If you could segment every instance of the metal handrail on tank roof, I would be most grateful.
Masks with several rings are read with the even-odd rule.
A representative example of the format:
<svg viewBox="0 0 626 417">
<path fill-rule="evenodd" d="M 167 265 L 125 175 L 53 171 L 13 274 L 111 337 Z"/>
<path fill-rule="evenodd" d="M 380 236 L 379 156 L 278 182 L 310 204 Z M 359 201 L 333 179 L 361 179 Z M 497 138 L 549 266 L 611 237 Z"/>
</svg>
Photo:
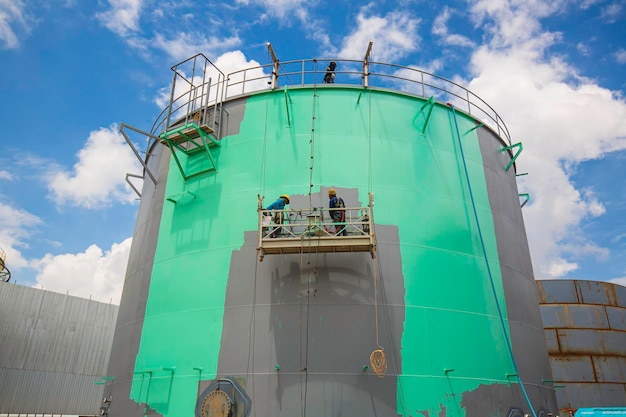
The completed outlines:
<svg viewBox="0 0 626 417">
<path fill-rule="evenodd" d="M 173 75 L 168 106 L 159 115 L 149 131 L 153 135 L 158 136 L 174 128 L 193 122 L 201 126 L 207 126 L 212 129 L 219 128 L 219 122 L 217 122 L 221 115 L 221 105 L 224 100 L 223 96 L 226 76 L 213 62 L 201 52 L 172 66 Z"/>
<path fill-rule="evenodd" d="M 217 73 L 217 81 L 205 80 L 207 89 L 216 93 L 203 95 L 204 102 L 197 106 L 197 97 L 185 99 L 192 96 L 189 90 L 184 89 L 176 96 L 173 88 L 169 105 L 158 115 L 150 131 L 152 135 L 159 136 L 171 124 L 168 118 L 192 104 L 196 113 L 199 107 L 203 110 L 220 109 L 223 102 L 239 97 L 282 87 L 317 85 L 324 88 L 332 88 L 337 85 L 343 87 L 353 85 L 369 88 L 390 90 L 425 98 L 434 97 L 438 102 L 455 104 L 457 108 L 484 123 L 501 137 L 510 145 L 511 137 L 508 128 L 497 112 L 483 99 L 458 83 L 440 76 L 412 67 L 386 63 L 369 61 L 364 67 L 365 61 L 359 60 L 328 58 L 319 58 L 295 60 L 280 62 L 277 82 L 274 87 L 272 80 L 274 67 L 273 63 L 244 68 L 225 75 L 207 58 Z M 335 71 L 337 83 L 320 86 L 326 67 L 325 62 L 336 61 L 338 65 Z M 177 66 L 189 61 L 188 59 L 172 67 L 173 71 Z M 188 113 L 180 117 L 190 117 Z M 222 139 L 218 132 L 217 139 Z M 364 68 L 368 71 L 365 75 Z"/>
<path fill-rule="evenodd" d="M 413 67 L 370 61 L 368 65 L 367 82 L 368 88 L 391 89 L 425 98 L 434 96 L 437 101 L 444 103 L 451 101 L 461 110 L 487 124 L 510 144 L 511 142 L 510 134 L 503 120 L 487 102 L 477 95 L 454 81 Z M 325 62 L 335 61 L 339 64 L 335 70 L 336 79 L 346 81 L 337 84 L 342 86 L 356 84 L 364 84 L 362 69 L 355 64 L 363 65 L 363 61 L 332 58 L 281 61 L 277 87 L 288 86 L 303 86 L 320 84 L 325 71 Z M 226 78 L 225 97 L 228 99 L 264 90 L 271 89 L 271 82 L 266 81 L 272 76 L 265 73 L 265 69 L 272 69 L 272 63 L 230 72 Z M 248 76 L 249 72 L 257 75 Z M 459 102 L 464 104 L 459 107 Z"/>
</svg>

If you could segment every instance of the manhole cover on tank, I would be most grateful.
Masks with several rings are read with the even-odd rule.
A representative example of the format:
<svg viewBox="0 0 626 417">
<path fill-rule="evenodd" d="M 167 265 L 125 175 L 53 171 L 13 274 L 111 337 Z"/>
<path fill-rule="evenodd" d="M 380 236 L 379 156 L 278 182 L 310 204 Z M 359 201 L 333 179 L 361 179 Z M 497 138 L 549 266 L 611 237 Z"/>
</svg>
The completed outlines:
<svg viewBox="0 0 626 417">
<path fill-rule="evenodd" d="M 228 395 L 224 391 L 216 390 L 209 393 L 202 402 L 201 409 L 201 417 L 228 417 L 229 415 L 232 403 Z"/>
</svg>

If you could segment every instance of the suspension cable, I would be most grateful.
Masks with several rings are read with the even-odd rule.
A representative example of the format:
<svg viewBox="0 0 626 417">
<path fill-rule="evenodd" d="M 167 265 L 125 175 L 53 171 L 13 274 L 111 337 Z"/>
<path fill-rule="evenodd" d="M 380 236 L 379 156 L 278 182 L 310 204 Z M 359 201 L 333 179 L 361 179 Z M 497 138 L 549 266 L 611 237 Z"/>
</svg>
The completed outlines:
<svg viewBox="0 0 626 417">
<path fill-rule="evenodd" d="M 255 346 L 256 324 L 256 308 L 257 286 L 258 268 L 259 262 L 256 261 L 256 254 L 254 254 L 255 260 L 254 282 L 253 287 L 253 294 L 252 309 L 249 327 L 249 343 L 248 358 L 246 372 L 246 381 L 250 380 L 249 379 L 249 374 L 251 367 L 254 371 L 254 356 Z M 255 379 L 253 375 L 252 384 L 252 397 L 255 398 L 255 385 L 254 383 Z"/>
<path fill-rule="evenodd" d="M 308 381 L 303 381 L 303 370 L 306 369 L 306 365 L 303 359 L 303 348 L 308 344 L 308 340 L 304 343 L 303 330 L 303 310 L 304 308 L 302 298 L 301 296 L 300 298 L 299 332 L 300 345 L 299 348 L 299 360 L 300 370 L 299 374 L 300 386 L 300 401 L 301 417 L 305 417 L 306 414 L 305 407 L 306 402 L 305 385 Z M 300 294 L 302 290 L 303 272 L 303 255 L 301 252 L 300 261 L 301 265 L 300 270 L 300 283 L 299 287 L 300 289 Z M 306 380 L 306 374 L 305 377 Z"/>
<path fill-rule="evenodd" d="M 265 120 L 264 129 L 262 150 L 261 161 L 261 169 L 260 182 L 259 187 L 261 196 L 264 196 L 265 191 L 266 171 L 267 147 L 267 136 L 268 124 L 269 102 L 269 96 L 272 92 L 267 92 L 265 96 Z"/>
<path fill-rule="evenodd" d="M 371 90 L 367 89 L 368 99 L 368 147 L 369 145 L 368 153 L 369 151 L 368 160 L 368 193 L 372 193 L 373 182 L 372 163 L 372 156 L 373 158 L 372 151 L 372 107 Z"/>
</svg>

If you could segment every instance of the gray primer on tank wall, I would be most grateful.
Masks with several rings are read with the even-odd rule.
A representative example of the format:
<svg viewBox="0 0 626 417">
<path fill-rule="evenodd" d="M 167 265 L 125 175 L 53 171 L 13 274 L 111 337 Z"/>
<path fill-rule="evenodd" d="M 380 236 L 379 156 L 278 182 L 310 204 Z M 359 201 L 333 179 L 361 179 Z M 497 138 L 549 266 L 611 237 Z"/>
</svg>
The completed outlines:
<svg viewBox="0 0 626 417">
<path fill-rule="evenodd" d="M 343 415 L 341 409 L 346 406 L 345 398 L 357 399 L 350 404 L 349 415 L 370 416 L 396 416 L 396 384 L 389 381 L 401 373 L 400 345 L 404 320 L 404 280 L 402 276 L 397 227 L 376 225 L 378 240 L 386 243 L 379 246 L 380 256 L 374 261 L 368 253 L 336 254 L 268 255 L 261 264 L 255 254 L 257 232 L 247 232 L 245 246 L 233 252 L 225 305 L 224 326 L 219 364 L 219 375 L 237 378 L 253 401 L 255 415 L 300 415 L 306 407 L 324 415 Z M 384 378 L 377 377 L 369 367 L 369 356 L 377 348 L 374 297 L 374 267 L 377 273 L 379 344 L 384 347 L 388 368 Z M 348 207 L 357 205 L 356 190 L 337 189 Z M 292 207 L 308 206 L 308 197 L 292 196 Z M 325 190 L 313 196 L 315 206 L 321 206 Z M 211 381 L 201 384 L 201 393 Z"/>
<path fill-rule="evenodd" d="M 511 154 L 501 149 L 505 147 L 491 130 L 482 127 L 477 129 L 485 171 L 485 175 L 496 235 L 502 275 L 511 340 L 516 364 L 528 395 L 532 404 L 547 404 L 547 412 L 556 413 L 557 405 L 554 399 L 554 390 L 549 382 L 541 382 L 553 380 L 544 339 L 539 303 L 521 210 L 511 205 L 519 204 L 519 199 L 514 166 L 507 172 L 505 168 L 511 159 Z M 488 397 L 502 398 L 503 404 L 511 403 L 527 404 L 521 391 L 504 390 L 496 395 L 484 395 Z M 474 393 L 463 397 L 463 406 L 467 407 L 468 416 L 477 415 L 480 405 L 473 402 Z M 484 387 L 477 391 L 496 389 L 500 391 L 500 387 Z M 476 392 L 476 398 L 480 398 L 482 393 Z M 516 378 L 511 376 L 511 383 L 516 382 Z M 529 409 L 525 408 L 523 413 L 530 413 Z M 505 400 L 508 396 L 516 401 Z M 533 346 L 527 350 L 525 346 Z M 543 351 L 537 351 L 543 346 Z"/>
<path fill-rule="evenodd" d="M 147 176 L 142 189 L 141 203 L 139 207 L 126 274 L 108 373 L 116 378 L 104 393 L 113 396 L 110 408 L 111 415 L 143 415 L 143 408 L 129 398 L 130 390 L 144 317 L 148 293 L 164 198 L 165 186 L 155 186 Z M 169 150 L 165 146 L 158 144 L 152 150 L 148 165 L 157 178 L 158 183 L 164 183 L 167 179 L 170 155 Z"/>
<path fill-rule="evenodd" d="M 154 258 L 165 197 L 165 185 L 168 176 L 171 153 L 166 145 L 156 142 L 151 149 L 147 162 L 149 168 L 157 178 L 156 187 L 146 174 L 144 180 L 141 197 L 126 274 L 112 348 L 108 374 L 115 376 L 115 380 L 105 388 L 105 394 L 114 396 L 109 409 L 110 415 L 121 416 L 141 416 L 145 415 L 143 406 L 130 399 L 130 392 L 143 325 Z M 245 98 L 241 98 L 224 104 L 222 136 L 238 133 L 245 109 Z M 156 414 L 153 410 L 145 409 L 152 414 Z"/>
</svg>

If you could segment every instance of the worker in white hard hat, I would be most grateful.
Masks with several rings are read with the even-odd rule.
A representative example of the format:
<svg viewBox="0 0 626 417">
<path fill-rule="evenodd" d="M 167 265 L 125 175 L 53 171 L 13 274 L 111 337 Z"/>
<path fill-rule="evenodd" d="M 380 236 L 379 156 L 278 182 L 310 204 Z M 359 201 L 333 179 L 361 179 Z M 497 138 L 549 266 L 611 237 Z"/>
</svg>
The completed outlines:
<svg viewBox="0 0 626 417">
<path fill-rule="evenodd" d="M 284 213 L 285 205 L 289 204 L 290 200 L 289 195 L 283 193 L 280 197 L 266 208 L 267 211 L 273 211 L 273 220 L 275 225 L 283 224 Z M 276 228 L 271 232 L 270 237 L 275 238 L 279 236 L 283 228 L 274 226 Z"/>
</svg>

